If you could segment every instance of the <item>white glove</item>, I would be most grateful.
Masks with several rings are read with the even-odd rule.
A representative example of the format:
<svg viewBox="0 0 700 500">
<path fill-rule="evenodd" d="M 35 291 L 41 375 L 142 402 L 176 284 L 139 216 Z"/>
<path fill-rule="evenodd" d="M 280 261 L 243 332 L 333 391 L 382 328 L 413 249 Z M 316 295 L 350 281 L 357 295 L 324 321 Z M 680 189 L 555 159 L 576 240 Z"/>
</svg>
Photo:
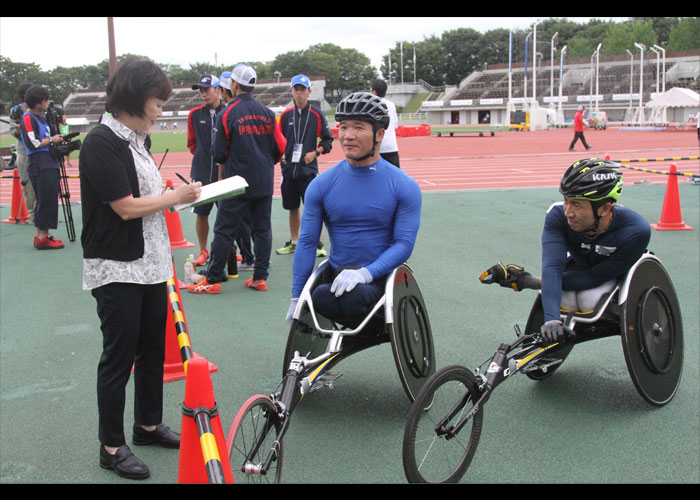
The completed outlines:
<svg viewBox="0 0 700 500">
<path fill-rule="evenodd" d="M 298 303 L 298 298 L 292 298 L 291 301 L 290 305 L 285 318 L 288 327 L 292 327 L 291 326 L 293 319 L 293 315 Z"/>
<path fill-rule="evenodd" d="M 340 297 L 343 293 L 352 291 L 357 284 L 367 284 L 372 282 L 372 276 L 364 267 L 359 269 L 345 269 L 335 278 L 330 289 L 331 293 L 334 293 L 336 297 Z"/>
</svg>

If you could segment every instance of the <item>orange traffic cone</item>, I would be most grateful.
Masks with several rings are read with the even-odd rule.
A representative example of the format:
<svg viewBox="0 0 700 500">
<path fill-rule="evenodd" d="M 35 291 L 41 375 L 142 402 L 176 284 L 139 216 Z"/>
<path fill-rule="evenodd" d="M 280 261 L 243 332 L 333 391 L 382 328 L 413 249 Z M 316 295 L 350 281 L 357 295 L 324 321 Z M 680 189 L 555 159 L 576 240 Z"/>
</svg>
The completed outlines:
<svg viewBox="0 0 700 500">
<path fill-rule="evenodd" d="M 669 177 L 660 221 L 656 224 L 651 224 L 651 227 L 657 230 L 692 230 L 693 228 L 685 224 L 682 219 L 681 209 L 679 197 L 678 180 L 675 174 L 677 170 L 675 164 L 671 164 Z"/>
<path fill-rule="evenodd" d="M 24 223 L 29 219 L 26 202 L 24 197 L 21 183 L 17 169 L 14 169 L 13 178 L 11 208 L 11 214 L 9 218 L 1 221 L 5 223 Z"/>
<path fill-rule="evenodd" d="M 181 431 L 178 472 L 178 483 L 234 483 L 228 452 L 214 395 L 213 385 L 207 369 L 207 360 L 200 356 L 194 356 L 188 364 Z"/>
<path fill-rule="evenodd" d="M 178 212 L 171 212 L 166 208 L 165 213 L 166 222 L 169 235 L 171 248 L 186 248 L 195 246 L 195 244 L 186 240 L 183 233 Z M 166 181 L 166 188 L 173 189 L 173 184 L 171 180 Z"/>
<path fill-rule="evenodd" d="M 192 350 L 184 313 L 181 296 L 178 287 L 174 285 L 177 281 L 177 275 L 173 265 L 173 280 L 168 282 L 168 307 L 166 325 L 166 337 L 164 371 L 163 377 L 164 383 L 186 378 L 186 364 L 196 353 Z M 215 364 L 209 363 L 209 372 L 215 372 L 219 369 Z"/>
</svg>

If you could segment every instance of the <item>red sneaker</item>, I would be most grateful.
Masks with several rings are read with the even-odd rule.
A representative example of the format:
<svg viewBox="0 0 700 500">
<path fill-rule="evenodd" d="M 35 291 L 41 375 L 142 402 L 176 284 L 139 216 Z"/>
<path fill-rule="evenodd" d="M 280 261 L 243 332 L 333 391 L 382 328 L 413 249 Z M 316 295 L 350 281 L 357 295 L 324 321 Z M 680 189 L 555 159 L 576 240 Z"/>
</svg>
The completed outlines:
<svg viewBox="0 0 700 500">
<path fill-rule="evenodd" d="M 40 249 L 60 249 L 65 247 L 61 240 L 57 239 L 50 235 L 46 237 L 41 239 L 34 237 L 34 244 L 35 248 Z"/>
<path fill-rule="evenodd" d="M 205 249 L 203 249 L 200 253 L 198 257 L 194 260 L 193 265 L 196 266 L 202 266 L 206 264 L 208 262 L 209 258 L 209 252 Z"/>
<path fill-rule="evenodd" d="M 189 292 L 199 294 L 217 294 L 221 293 L 221 283 L 216 283 L 212 284 L 208 282 L 206 277 L 203 277 L 198 283 L 188 286 L 187 288 Z"/>
<path fill-rule="evenodd" d="M 265 280 L 254 280 L 252 276 L 249 280 L 245 280 L 244 285 L 245 287 L 254 289 L 260 291 L 264 291 L 268 290 L 266 285 Z"/>
</svg>

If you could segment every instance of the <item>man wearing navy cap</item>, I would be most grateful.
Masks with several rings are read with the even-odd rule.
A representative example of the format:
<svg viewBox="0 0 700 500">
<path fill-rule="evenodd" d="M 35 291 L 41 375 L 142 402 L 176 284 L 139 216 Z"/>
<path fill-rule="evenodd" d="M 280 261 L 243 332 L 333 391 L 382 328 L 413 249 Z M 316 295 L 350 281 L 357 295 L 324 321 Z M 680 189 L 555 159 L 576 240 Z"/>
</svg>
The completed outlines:
<svg viewBox="0 0 700 500">
<path fill-rule="evenodd" d="M 219 80 L 215 75 L 205 74 L 200 77 L 199 82 L 192 86 L 192 90 L 198 90 L 203 102 L 203 104 L 192 109 L 188 115 L 187 126 L 187 146 L 193 155 L 190 176 L 194 182 L 198 181 L 205 185 L 219 180 L 218 167 L 211 154 L 216 116 L 225 108 L 218 92 Z M 209 260 L 209 254 L 207 247 L 207 240 L 209 232 L 209 225 L 208 218 L 213 206 L 213 202 L 195 207 L 193 210 L 196 215 L 195 227 L 200 248 L 200 253 L 193 263 L 196 266 L 202 266 Z"/>
<path fill-rule="evenodd" d="M 333 136 L 323 112 L 308 102 L 311 91 L 309 78 L 301 73 L 293 77 L 291 83 L 291 92 L 295 105 L 287 109 L 280 115 L 280 124 L 282 132 L 287 140 L 287 147 L 281 164 L 283 177 L 281 188 L 283 208 L 289 211 L 290 239 L 282 248 L 275 250 L 279 254 L 289 254 L 294 252 L 299 235 L 301 217 L 299 209 L 308 185 L 318 174 L 318 156 L 329 153 L 332 147 Z M 320 241 L 316 257 L 323 257 L 329 255 Z"/>
</svg>

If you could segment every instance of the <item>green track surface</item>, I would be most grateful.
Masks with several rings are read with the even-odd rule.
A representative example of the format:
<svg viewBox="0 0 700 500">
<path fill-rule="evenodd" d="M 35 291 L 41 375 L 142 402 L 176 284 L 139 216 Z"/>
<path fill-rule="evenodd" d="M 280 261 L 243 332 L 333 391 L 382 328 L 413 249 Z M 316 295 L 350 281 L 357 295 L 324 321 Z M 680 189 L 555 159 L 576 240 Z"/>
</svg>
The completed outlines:
<svg viewBox="0 0 700 500">
<path fill-rule="evenodd" d="M 675 284 L 684 317 L 685 363 L 679 392 L 667 407 L 651 407 L 638 394 L 628 374 L 619 337 L 578 345 L 555 375 L 537 383 L 522 375 L 500 385 L 486 405 L 483 433 L 476 456 L 462 482 L 481 483 L 700 483 L 699 286 L 700 186 L 680 182 L 680 196 L 684 220 L 693 231 L 652 231 L 651 249 L 660 257 Z M 64 250 L 45 252 L 32 249 L 33 226 L 0 224 L 0 483 L 132 483 L 98 467 L 96 368 L 102 345 L 94 298 L 81 288 L 81 242 L 68 243 L 64 223 L 53 233 L 67 243 Z M 556 189 L 525 189 L 425 194 L 420 235 L 410 263 L 421 286 L 432 324 L 438 367 L 458 363 L 474 369 L 492 355 L 499 343 L 514 338 L 513 324 L 524 326 L 535 294 L 479 284 L 478 275 L 497 261 L 520 264 L 535 274 L 540 272 L 540 235 L 545 209 L 559 198 Z M 401 457 L 403 431 L 410 404 L 400 384 L 388 343 L 348 358 L 336 368 L 344 374 L 332 390 L 317 391 L 299 404 L 285 441 L 285 483 L 405 483 Z M 225 435 L 242 403 L 251 395 L 272 393 L 279 383 L 287 334 L 284 318 L 289 304 L 293 255 L 273 255 L 267 293 L 243 288 L 243 276 L 225 283 L 219 296 L 197 296 L 182 290 L 183 305 L 194 351 L 219 367 L 211 376 Z M 131 446 L 153 471 L 146 483 L 177 483 L 178 452 L 160 448 Z M 665 185 L 626 186 L 623 203 L 641 213 L 651 223 L 659 222 Z M 178 431 L 181 426 L 185 381 L 165 383 L 164 422 Z M 279 199 L 273 201 L 273 250 L 288 240 L 288 219 Z M 180 213 L 185 238 L 196 242 L 193 213 Z M 128 443 L 131 437 L 133 385 L 129 382 L 125 420 Z M 174 249 L 173 254 L 179 274 L 191 249 Z M 81 228 L 80 206 L 73 206 L 77 234 Z M 2 206 L 0 219 L 9 217 L 9 207 Z"/>
</svg>

